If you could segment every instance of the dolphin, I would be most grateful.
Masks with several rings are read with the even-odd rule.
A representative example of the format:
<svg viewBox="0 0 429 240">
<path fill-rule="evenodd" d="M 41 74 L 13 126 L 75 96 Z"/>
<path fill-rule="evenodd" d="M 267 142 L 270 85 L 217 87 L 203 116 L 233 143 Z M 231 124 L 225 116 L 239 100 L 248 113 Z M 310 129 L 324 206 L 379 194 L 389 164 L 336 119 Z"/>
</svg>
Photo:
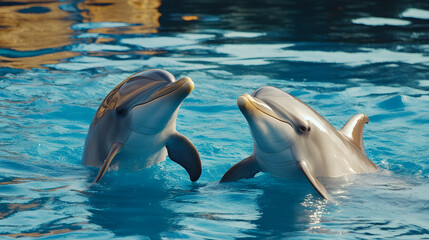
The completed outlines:
<svg viewBox="0 0 429 240">
<path fill-rule="evenodd" d="M 188 77 L 181 78 L 176 81 L 172 74 L 163 70 L 154 69 L 140 72 L 129 77 L 116 86 L 106 97 L 99 107 L 90 126 L 85 143 L 82 164 L 88 166 L 101 167 L 94 182 L 99 182 L 109 167 L 113 169 L 139 170 L 149 167 L 166 159 L 167 152 L 170 159 L 181 165 L 188 173 L 192 182 L 198 180 L 202 171 L 201 161 L 197 150 L 190 140 L 176 131 L 176 119 L 180 105 L 185 98 L 192 92 L 194 85 L 193 81 Z"/>
<path fill-rule="evenodd" d="M 354 116 L 339 130 L 335 129 L 330 123 L 309 106 L 297 98 L 275 87 L 266 86 L 258 89 L 251 95 L 247 94 L 242 95 L 236 100 L 240 110 L 248 122 L 251 131 L 254 144 L 252 155 L 233 166 L 222 177 L 221 182 L 234 181 L 245 178 L 251 178 L 259 172 L 267 172 L 276 177 L 292 179 L 305 176 L 317 191 L 326 199 L 332 199 L 325 187 L 317 178 L 322 177 L 338 177 L 351 174 L 369 173 L 377 171 L 376 166 L 366 155 L 363 143 L 362 133 L 364 125 L 370 121 L 365 114 L 358 114 Z"/>
</svg>

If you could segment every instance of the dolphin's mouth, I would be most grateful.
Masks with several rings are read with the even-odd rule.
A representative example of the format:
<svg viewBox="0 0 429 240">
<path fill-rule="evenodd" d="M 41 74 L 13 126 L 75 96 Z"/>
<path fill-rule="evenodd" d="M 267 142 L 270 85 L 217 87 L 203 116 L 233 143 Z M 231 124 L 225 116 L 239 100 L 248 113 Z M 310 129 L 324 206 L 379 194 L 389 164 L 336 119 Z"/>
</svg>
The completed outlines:
<svg viewBox="0 0 429 240">
<path fill-rule="evenodd" d="M 248 94 L 243 94 L 237 99 L 237 103 L 239 107 L 242 111 L 248 108 L 249 104 L 254 108 L 266 115 L 279 121 L 287 124 L 294 128 L 292 124 L 292 123 L 289 122 L 283 119 L 274 112 L 271 108 L 271 107 Z"/>
<path fill-rule="evenodd" d="M 194 84 L 192 80 L 188 77 L 184 77 L 174 82 L 168 84 L 154 94 L 146 101 L 135 105 L 133 108 L 139 106 L 149 103 L 163 97 L 172 93 L 176 91 L 177 90 L 183 90 L 183 94 L 189 95 L 193 90 L 194 86 Z"/>
</svg>

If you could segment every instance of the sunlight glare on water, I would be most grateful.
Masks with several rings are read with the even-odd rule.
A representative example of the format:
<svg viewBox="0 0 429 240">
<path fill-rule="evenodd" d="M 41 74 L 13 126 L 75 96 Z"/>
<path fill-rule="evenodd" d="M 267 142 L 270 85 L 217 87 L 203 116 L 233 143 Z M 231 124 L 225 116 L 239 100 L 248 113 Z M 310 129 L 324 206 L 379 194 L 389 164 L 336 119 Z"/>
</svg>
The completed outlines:
<svg viewBox="0 0 429 240">
<path fill-rule="evenodd" d="M 263 238 L 318 239 L 370 239 L 429 239 L 429 161 L 428 156 L 429 124 L 429 4 L 424 1 L 412 1 L 377 3 L 354 1 L 297 2 L 293 1 L 164 1 L 128 0 L 31 1 L 20 0 L 0 3 L 0 238 L 133 239 L 259 239 Z M 333 203 L 323 200 L 308 182 L 284 182 L 262 173 L 251 179 L 225 184 L 218 183 L 223 174 L 234 164 L 252 153 L 252 140 L 248 125 L 237 106 L 236 98 L 265 85 L 275 86 L 303 100 L 338 128 L 356 113 L 367 113 L 371 122 L 364 128 L 364 142 L 368 156 L 379 168 L 378 173 L 322 179 L 337 202 Z M 195 82 L 195 89 L 181 105 L 176 128 L 194 143 L 201 156 L 204 171 L 197 183 L 192 183 L 183 168 L 169 159 L 139 172 L 109 171 L 98 185 L 90 185 L 98 170 L 81 165 L 84 143 L 89 125 L 100 103 L 115 86 L 130 75 L 151 68 L 165 69 L 178 78 L 188 76 Z"/>
</svg>

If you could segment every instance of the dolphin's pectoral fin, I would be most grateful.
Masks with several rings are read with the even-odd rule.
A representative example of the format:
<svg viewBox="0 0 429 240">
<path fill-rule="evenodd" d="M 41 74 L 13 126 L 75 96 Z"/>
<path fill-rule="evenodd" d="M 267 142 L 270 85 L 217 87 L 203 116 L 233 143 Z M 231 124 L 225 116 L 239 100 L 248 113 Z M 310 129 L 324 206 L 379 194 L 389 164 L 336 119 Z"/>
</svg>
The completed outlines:
<svg viewBox="0 0 429 240">
<path fill-rule="evenodd" d="M 230 168 L 224 175 L 220 181 L 221 182 L 230 182 L 239 180 L 244 178 L 246 179 L 253 178 L 259 171 L 260 173 L 260 169 L 255 157 L 252 155 L 247 158 L 241 161 Z"/>
<path fill-rule="evenodd" d="M 166 145 L 168 153 L 169 158 L 183 167 L 188 173 L 192 182 L 197 181 L 201 174 L 202 170 L 202 166 L 198 151 L 191 141 L 184 136 L 178 133 L 171 135 Z"/>
<path fill-rule="evenodd" d="M 99 171 L 94 181 L 95 183 L 99 182 L 104 175 L 113 159 L 122 147 L 122 144 L 120 143 L 113 143 L 110 149 L 109 153 Z"/>
<path fill-rule="evenodd" d="M 298 165 L 306 176 L 306 177 L 313 186 L 319 193 L 321 196 L 328 200 L 332 200 L 331 196 L 329 194 L 323 184 L 318 181 L 311 170 L 308 165 L 305 161 L 300 161 L 299 160 Z"/>
<path fill-rule="evenodd" d="M 356 147 L 366 156 L 366 155 L 363 143 L 363 128 L 365 124 L 369 122 L 369 119 L 367 115 L 361 113 L 355 115 L 351 118 L 349 120 L 339 131 L 344 136 Z"/>
</svg>

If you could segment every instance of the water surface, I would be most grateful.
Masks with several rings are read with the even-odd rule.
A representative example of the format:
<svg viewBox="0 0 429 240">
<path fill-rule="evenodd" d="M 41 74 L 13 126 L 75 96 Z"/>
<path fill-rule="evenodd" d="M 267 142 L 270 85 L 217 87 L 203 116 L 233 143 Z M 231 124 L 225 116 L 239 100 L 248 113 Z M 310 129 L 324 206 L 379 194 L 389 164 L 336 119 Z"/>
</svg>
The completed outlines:
<svg viewBox="0 0 429 240">
<path fill-rule="evenodd" d="M 429 239 L 429 162 L 428 155 L 429 129 L 429 4 L 424 1 L 365 3 L 358 1 L 218 1 L 162 1 L 127 0 L 43 1 L 2 1 L 0 5 L 0 232 L 1 238 L 23 238 L 160 239 L 251 239 L 255 238 L 326 239 L 368 239 Z M 234 164 L 252 153 L 252 141 L 247 123 L 236 106 L 236 97 L 265 85 L 276 86 L 305 101 L 339 129 L 352 115 L 363 112 L 371 119 L 364 131 L 364 142 L 368 156 L 379 168 L 378 173 L 323 180 L 338 203 L 325 202 L 307 182 L 284 183 L 264 174 L 258 174 L 255 178 L 228 184 L 219 184 L 218 180 Z M 177 123 L 177 130 L 190 138 L 200 152 L 203 164 L 203 173 L 198 183 L 191 183 L 185 171 L 169 159 L 148 169 L 137 172 L 109 172 L 97 186 L 88 187 L 98 169 L 81 166 L 81 158 L 87 130 L 98 105 L 115 86 L 131 74 L 151 68 L 163 68 L 179 78 L 187 75 L 195 81 L 195 90 L 182 104 Z"/>
</svg>

